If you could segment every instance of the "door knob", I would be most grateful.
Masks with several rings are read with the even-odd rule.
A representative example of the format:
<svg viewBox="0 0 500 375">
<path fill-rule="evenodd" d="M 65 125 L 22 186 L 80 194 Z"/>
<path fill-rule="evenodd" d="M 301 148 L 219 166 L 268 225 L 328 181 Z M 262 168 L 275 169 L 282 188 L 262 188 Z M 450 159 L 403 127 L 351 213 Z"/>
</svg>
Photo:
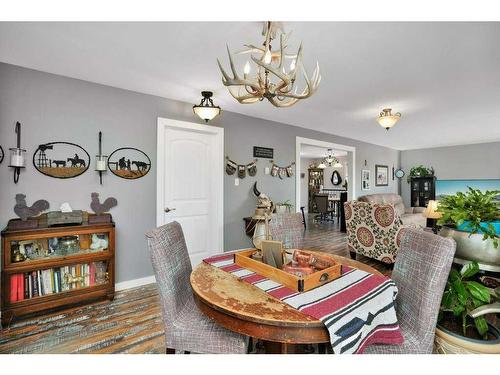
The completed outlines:
<svg viewBox="0 0 500 375">
<path fill-rule="evenodd" d="M 176 208 L 168 208 L 168 207 L 163 210 L 167 213 L 171 211 L 176 210 Z"/>
</svg>

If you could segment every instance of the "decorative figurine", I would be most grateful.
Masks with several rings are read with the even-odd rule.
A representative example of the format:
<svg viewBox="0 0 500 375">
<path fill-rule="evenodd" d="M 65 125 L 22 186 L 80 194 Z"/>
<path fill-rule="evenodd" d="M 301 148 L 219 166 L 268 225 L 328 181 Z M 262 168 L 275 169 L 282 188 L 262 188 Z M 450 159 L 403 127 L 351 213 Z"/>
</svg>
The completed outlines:
<svg viewBox="0 0 500 375">
<path fill-rule="evenodd" d="M 97 234 L 92 234 L 92 242 L 90 246 L 90 249 L 95 250 L 103 250 L 107 248 L 108 246 L 108 240 L 104 238 L 100 238 Z"/>
<path fill-rule="evenodd" d="M 21 262 L 26 260 L 26 256 L 20 251 L 20 247 L 17 243 L 17 245 L 12 245 L 12 250 L 11 248 L 12 254 L 11 261 L 14 263 Z"/>
<path fill-rule="evenodd" d="M 94 191 L 91 195 L 92 199 L 90 205 L 91 209 L 95 212 L 95 215 L 89 215 L 89 220 L 88 218 L 90 224 L 95 223 L 107 223 L 111 222 L 111 215 L 106 212 L 117 205 L 117 201 L 114 197 L 110 197 L 106 199 L 103 203 L 100 203 L 99 194 Z"/>
<path fill-rule="evenodd" d="M 25 199 L 27 195 L 21 194 L 16 194 L 16 204 L 14 207 L 14 211 L 16 215 L 20 217 L 22 221 L 27 221 L 28 218 L 38 216 L 42 212 L 49 208 L 49 202 L 45 200 L 39 200 L 34 203 L 31 207 L 28 207 Z"/>
<path fill-rule="evenodd" d="M 108 198 L 101 204 L 99 198 L 99 194 L 95 192 L 94 191 L 91 195 L 92 200 L 90 205 L 91 209 L 95 212 L 96 215 L 101 215 L 107 212 L 113 207 L 117 206 L 117 201 L 116 199 L 112 197 Z"/>
<path fill-rule="evenodd" d="M 274 204 L 270 198 L 265 194 L 260 192 L 257 188 L 257 182 L 255 182 L 253 187 L 253 191 L 257 198 L 257 205 L 254 216 L 251 217 L 255 222 L 255 227 L 252 241 L 255 247 L 260 250 L 262 240 L 270 240 L 269 227 L 268 222 L 271 215 L 274 210 Z"/>
</svg>

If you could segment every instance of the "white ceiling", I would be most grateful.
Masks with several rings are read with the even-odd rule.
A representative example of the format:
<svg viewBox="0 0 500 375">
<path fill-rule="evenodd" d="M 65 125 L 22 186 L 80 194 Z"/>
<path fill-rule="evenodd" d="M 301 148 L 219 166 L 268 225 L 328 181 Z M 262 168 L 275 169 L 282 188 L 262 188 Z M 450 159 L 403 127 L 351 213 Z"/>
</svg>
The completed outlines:
<svg viewBox="0 0 500 375">
<path fill-rule="evenodd" d="M 232 23 L 213 22 L 207 23 L 162 22 L 158 23 L 0 23 L 0 61 L 48 72 L 192 103 L 199 103 L 202 88 L 215 91 L 214 101 L 226 110 L 322 131 L 400 149 L 409 149 L 500 140 L 500 23 L 382 23 L 296 22 L 284 23 L 287 31 L 293 30 L 290 43 L 294 48 L 303 40 L 306 68 L 311 72 L 316 59 L 320 62 L 322 80 L 319 90 L 314 96 L 287 109 L 277 109 L 267 102 L 245 105 L 238 104 L 222 86 L 216 60 L 220 56 L 227 67 L 226 41 L 232 50 L 237 50 L 247 43 L 261 44 L 261 24 L 256 22 Z M 387 133 L 374 120 L 380 110 L 388 106 L 403 114 L 399 123 Z M 242 58 L 238 63 L 241 68 L 247 59 Z"/>
<path fill-rule="evenodd" d="M 328 148 L 317 146 L 312 145 L 302 144 L 300 148 L 300 156 L 304 158 L 322 158 L 326 157 L 328 150 Z M 347 151 L 341 150 L 332 149 L 332 152 L 335 157 L 342 157 L 347 155 Z"/>
</svg>

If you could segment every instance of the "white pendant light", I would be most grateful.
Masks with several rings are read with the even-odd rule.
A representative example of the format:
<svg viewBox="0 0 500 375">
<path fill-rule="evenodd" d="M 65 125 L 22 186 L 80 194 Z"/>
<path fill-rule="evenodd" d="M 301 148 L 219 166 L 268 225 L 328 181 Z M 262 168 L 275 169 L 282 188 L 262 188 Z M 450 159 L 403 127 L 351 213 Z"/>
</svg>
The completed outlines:
<svg viewBox="0 0 500 375">
<path fill-rule="evenodd" d="M 221 109 L 219 106 L 215 106 L 211 98 L 214 94 L 210 91 L 202 91 L 201 93 L 203 97 L 199 105 L 193 105 L 193 112 L 206 122 L 211 120 L 221 113 Z"/>
<path fill-rule="evenodd" d="M 377 119 L 378 124 L 388 130 L 394 126 L 401 117 L 401 113 L 398 112 L 394 114 L 392 114 L 392 110 L 391 108 L 387 108 L 382 110 L 379 115 Z"/>
</svg>

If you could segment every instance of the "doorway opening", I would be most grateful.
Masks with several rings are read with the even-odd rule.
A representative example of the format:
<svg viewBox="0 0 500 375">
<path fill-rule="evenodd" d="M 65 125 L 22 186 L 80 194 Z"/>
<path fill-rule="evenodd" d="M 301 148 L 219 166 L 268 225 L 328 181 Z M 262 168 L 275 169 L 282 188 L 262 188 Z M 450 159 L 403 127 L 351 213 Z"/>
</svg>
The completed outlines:
<svg viewBox="0 0 500 375">
<path fill-rule="evenodd" d="M 341 192 L 346 191 L 349 200 L 355 199 L 355 147 L 308 138 L 296 137 L 296 210 L 300 211 L 302 206 L 306 213 L 312 214 L 317 212 L 314 196 L 318 194 L 327 194 L 331 198 L 338 198 Z M 336 159 L 331 163 L 331 157 Z"/>
</svg>

